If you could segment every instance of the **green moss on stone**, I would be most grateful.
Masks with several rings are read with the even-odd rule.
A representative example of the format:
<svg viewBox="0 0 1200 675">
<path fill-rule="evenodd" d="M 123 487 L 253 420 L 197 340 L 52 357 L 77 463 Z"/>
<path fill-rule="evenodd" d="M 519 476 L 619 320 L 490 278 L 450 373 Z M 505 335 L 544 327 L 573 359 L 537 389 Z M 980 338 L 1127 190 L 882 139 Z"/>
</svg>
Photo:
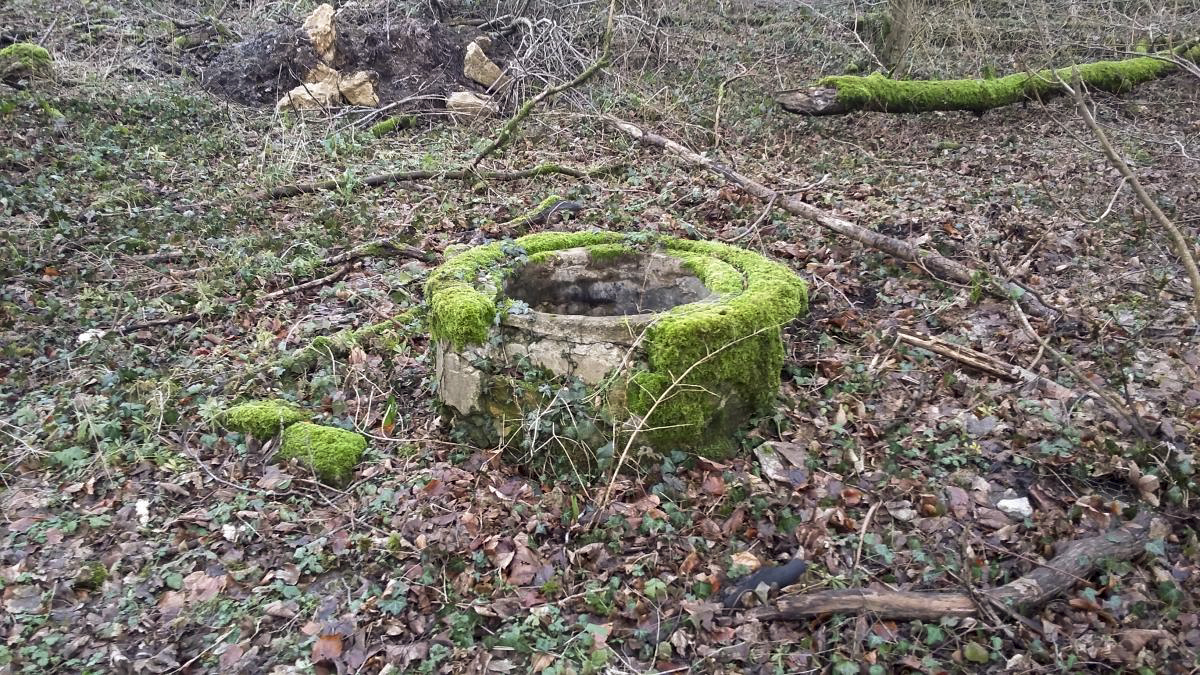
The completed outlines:
<svg viewBox="0 0 1200 675">
<path fill-rule="evenodd" d="M 1177 68 L 1167 60 L 1146 56 L 1117 61 L 1099 62 L 1029 73 L 1017 73 L 995 79 L 971 79 L 912 81 L 890 79 L 878 73 L 868 76 L 830 76 L 818 81 L 819 86 L 836 88 L 838 102 L 848 109 L 893 112 L 920 112 L 938 110 L 966 110 L 980 112 L 1026 100 L 1062 93 L 1058 78 L 1070 82 L 1076 71 L 1089 88 L 1121 94 L 1138 85 L 1161 77 Z M 1195 61 L 1200 60 L 1200 45 L 1179 53 L 1185 58 Z"/>
<path fill-rule="evenodd" d="M 784 354 L 780 328 L 807 310 L 807 285 L 789 269 L 749 251 L 714 242 L 672 240 L 667 246 L 669 252 L 699 254 L 729 265 L 745 276 L 745 289 L 713 303 L 695 303 L 674 308 L 649 327 L 644 343 L 651 370 L 634 376 L 628 392 L 630 410 L 642 416 L 653 412 L 645 422 L 647 437 L 657 446 L 679 446 L 712 456 L 723 456 L 732 446 L 731 434 L 738 420 L 769 408 L 778 390 Z M 721 266 L 709 262 L 701 272 L 714 277 L 720 285 L 735 282 Z M 656 408 L 653 402 L 662 397 Z"/>
<path fill-rule="evenodd" d="M 297 459 L 310 468 L 323 481 L 332 485 L 345 485 L 350 479 L 366 448 L 366 438 L 359 434 L 339 428 L 319 425 L 308 422 L 298 422 L 284 430 L 280 452 L 277 456 L 279 460 Z"/>
<path fill-rule="evenodd" d="M 103 563 L 95 560 L 84 565 L 75 579 L 74 587 L 81 589 L 95 590 L 102 587 L 108 577 L 108 570 Z"/>
<path fill-rule="evenodd" d="M 259 440 L 268 440 L 290 426 L 308 419 L 312 416 L 287 401 L 273 399 L 271 400 L 253 401 L 234 406 L 223 413 L 220 422 L 229 429 L 249 435 Z"/>
<path fill-rule="evenodd" d="M 502 261 L 512 258 L 499 242 L 470 249 L 456 255 L 444 263 L 431 274 L 425 285 L 425 296 L 429 304 L 429 323 L 431 334 L 435 339 L 447 341 L 457 350 L 468 344 L 479 344 L 485 340 L 497 313 L 497 293 L 505 271 Z M 575 233 L 545 232 L 522 237 L 511 243 L 531 258 L 542 253 L 577 247 L 619 242 L 622 235 L 606 232 L 581 232 Z"/>
<path fill-rule="evenodd" d="M 777 393 L 784 354 L 780 328 L 807 309 L 807 286 L 790 269 L 749 251 L 718 243 L 595 232 L 568 233 L 548 232 L 518 238 L 513 244 L 526 252 L 529 262 L 537 262 L 562 249 L 586 247 L 592 255 L 624 255 L 646 242 L 681 260 L 717 297 L 710 301 L 679 306 L 665 313 L 648 328 L 642 344 L 649 368 L 632 376 L 623 398 L 630 412 L 646 418 L 642 438 L 656 447 L 675 447 L 713 456 L 725 455 L 732 446 L 732 432 L 748 415 L 768 409 Z M 496 315 L 501 277 L 517 265 L 505 265 L 508 255 L 499 243 L 461 253 L 432 274 L 425 290 L 431 306 L 430 323 L 434 338 L 450 342 L 455 349 L 485 341 Z"/>
<path fill-rule="evenodd" d="M 51 69 L 51 56 L 46 49 L 38 45 L 30 43 L 15 43 L 0 50 L 0 79 L 18 79 L 34 75 L 48 75 Z"/>
<path fill-rule="evenodd" d="M 32 43 L 15 43 L 0 50 L 0 59 L 17 62 L 27 67 L 33 68 L 50 66 L 51 60 L 50 54 L 45 48 Z"/>
</svg>

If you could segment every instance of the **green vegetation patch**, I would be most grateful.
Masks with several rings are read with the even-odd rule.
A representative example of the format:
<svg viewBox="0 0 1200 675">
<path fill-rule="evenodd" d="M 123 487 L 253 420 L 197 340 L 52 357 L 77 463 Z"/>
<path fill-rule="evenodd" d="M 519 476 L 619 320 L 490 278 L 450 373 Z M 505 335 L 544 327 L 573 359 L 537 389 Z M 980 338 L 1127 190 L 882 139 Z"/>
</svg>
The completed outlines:
<svg viewBox="0 0 1200 675">
<path fill-rule="evenodd" d="M 311 415 L 286 401 L 278 399 L 253 401 L 233 406 L 222 414 L 220 422 L 226 427 L 232 430 L 249 435 L 259 440 L 268 440 L 293 424 L 309 420 Z"/>
<path fill-rule="evenodd" d="M 572 248 L 621 242 L 622 234 L 598 231 L 573 233 L 547 232 L 522 237 L 507 245 L 501 242 L 480 246 L 458 254 L 448 260 L 430 275 L 425 287 L 425 295 L 429 304 L 429 325 L 431 334 L 435 339 L 449 342 L 455 349 L 484 342 L 497 314 L 497 302 L 500 283 L 522 257 L 534 258 L 539 254 Z"/>
<path fill-rule="evenodd" d="M 1076 73 L 1089 88 L 1115 93 L 1123 93 L 1140 84 L 1162 77 L 1176 68 L 1169 60 L 1146 56 L 1117 61 L 1097 62 L 1032 73 L 1017 73 L 994 79 L 972 79 L 909 81 L 890 79 L 878 73 L 867 76 L 832 76 L 821 79 L 817 85 L 837 89 L 837 101 L 849 109 L 875 110 L 900 113 L 939 110 L 966 110 L 980 112 L 1030 99 L 1061 93 L 1060 79 L 1070 82 Z M 1179 53 L 1182 57 L 1194 61 L 1200 61 L 1200 45 Z"/>
<path fill-rule="evenodd" d="M 629 409 L 645 417 L 646 436 L 657 447 L 687 448 L 708 456 L 725 456 L 733 447 L 732 434 L 748 415 L 764 412 L 771 405 L 778 390 L 784 354 L 780 328 L 807 310 L 807 285 L 790 270 L 753 252 L 714 242 L 671 240 L 666 247 L 673 255 L 686 255 L 685 261 L 711 291 L 729 293 L 718 302 L 689 304 L 673 309 L 648 329 L 645 343 L 650 369 L 634 376 L 628 388 Z M 731 269 L 745 276 L 743 291 L 729 294 L 734 282 Z"/>
<path fill-rule="evenodd" d="M 309 422 L 299 422 L 287 427 L 283 434 L 281 450 L 276 457 L 281 460 L 297 459 L 310 468 L 323 481 L 331 485 L 345 485 L 350 479 L 366 448 L 367 442 L 365 437 L 357 433 L 333 427 L 319 425 Z"/>
</svg>

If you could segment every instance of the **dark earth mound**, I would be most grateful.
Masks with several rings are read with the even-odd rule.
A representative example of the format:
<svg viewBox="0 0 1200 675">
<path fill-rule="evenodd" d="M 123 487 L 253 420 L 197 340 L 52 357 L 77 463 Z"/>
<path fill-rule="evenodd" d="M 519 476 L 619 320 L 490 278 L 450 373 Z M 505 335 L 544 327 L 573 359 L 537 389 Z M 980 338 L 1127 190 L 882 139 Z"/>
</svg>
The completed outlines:
<svg viewBox="0 0 1200 675">
<path fill-rule="evenodd" d="M 473 29 L 448 27 L 438 22 L 409 18 L 387 19 L 384 13 L 360 9 L 345 9 L 336 15 L 336 56 L 332 67 L 346 75 L 361 70 L 374 71 L 378 76 L 376 90 L 382 105 L 419 95 L 444 96 L 452 91 L 478 87 L 461 75 L 466 45 L 479 34 Z M 273 105 L 290 90 L 319 62 L 308 36 L 296 23 L 271 29 L 221 51 L 201 68 L 203 85 L 212 92 L 229 100 L 251 106 Z"/>
</svg>

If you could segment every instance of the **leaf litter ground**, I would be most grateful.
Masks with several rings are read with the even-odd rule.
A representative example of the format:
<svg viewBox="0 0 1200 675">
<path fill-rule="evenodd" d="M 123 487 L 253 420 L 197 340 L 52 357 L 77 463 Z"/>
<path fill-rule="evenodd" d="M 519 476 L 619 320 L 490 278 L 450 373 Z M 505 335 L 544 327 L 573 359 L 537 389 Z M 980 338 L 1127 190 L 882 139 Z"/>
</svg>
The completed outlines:
<svg viewBox="0 0 1200 675">
<path fill-rule="evenodd" d="M 1050 303 L 1088 320 L 1088 335 L 1037 327 L 1096 381 L 1113 382 L 1164 444 L 1147 447 L 1092 401 L 1053 387 L 1017 386 L 895 342 L 894 329 L 941 336 L 1070 383 L 1000 302 L 948 285 L 777 213 L 760 221 L 763 205 L 649 150 L 634 148 L 590 118 L 562 108 L 533 119 L 503 165 L 626 163 L 625 174 L 582 183 L 557 178 L 488 185 L 441 183 L 307 195 L 272 203 L 246 197 L 268 185 L 311 178 L 460 165 L 492 127 L 431 123 L 377 141 L 336 120 L 283 123 L 205 95 L 195 83 L 158 70 L 171 36 L 158 15 L 126 9 L 77 16 L 67 32 L 45 6 L 18 5 L 22 26 L 61 56 L 61 81 L 27 92 L 3 89 L 3 285 L 0 299 L 3 480 L 0 533 L 1 667 L 17 672 L 327 671 L 502 672 L 790 672 L 811 670 L 1188 670 L 1198 647 L 1196 535 L 1187 478 L 1200 410 L 1200 353 L 1174 257 L 1128 195 L 1109 169 L 1064 101 L 974 115 L 862 116 L 804 122 L 765 105 L 775 66 L 796 82 L 844 68 L 843 51 L 819 20 L 748 3 L 732 13 L 668 11 L 673 63 L 636 51 L 656 44 L 626 31 L 624 57 L 590 95 L 699 149 L 710 143 L 712 93 L 738 62 L 774 64 L 732 89 L 721 117 L 725 158 L 850 219 L 975 260 L 999 260 Z M 674 458 L 652 474 L 618 480 L 615 502 L 596 511 L 597 486 L 533 479 L 495 456 L 453 443 L 431 406 L 429 346 L 418 334 L 391 351 L 355 350 L 297 373 L 272 364 L 313 337 L 386 319 L 417 303 L 429 263 L 368 258 L 335 284 L 260 304 L 258 296 L 324 274 L 317 261 L 354 244 L 393 234 L 429 249 L 525 234 L 499 226 L 554 191 L 589 205 L 567 228 L 600 227 L 732 240 L 788 262 L 813 282 L 813 315 L 791 326 L 780 412 L 748 432 L 747 447 L 769 440 L 788 464 L 769 472 L 751 451 L 725 465 Z M 868 586 L 936 590 L 1002 585 L 1051 555 L 1055 542 L 1092 534 L 1149 499 L 1170 517 L 1172 535 L 1134 563 L 1119 563 L 1021 622 L 1004 617 L 930 622 L 879 621 L 868 616 L 766 624 L 720 608 L 718 591 L 758 562 L 782 562 L 801 548 L 812 564 L 796 591 Z M 1195 180 L 1197 81 L 1179 75 L 1101 104 L 1102 120 L 1119 135 L 1147 185 L 1184 227 L 1200 218 Z M 210 421 L 234 400 L 281 395 L 301 401 L 323 421 L 368 433 L 372 445 L 351 486 L 335 491 Z M 704 34 L 719 28 L 743 39 L 714 53 Z M 1026 497 L 1031 517 L 1006 515 L 996 501 Z M 796 49 L 781 21 L 810 44 Z M 43 103 L 64 113 L 57 125 Z"/>
</svg>

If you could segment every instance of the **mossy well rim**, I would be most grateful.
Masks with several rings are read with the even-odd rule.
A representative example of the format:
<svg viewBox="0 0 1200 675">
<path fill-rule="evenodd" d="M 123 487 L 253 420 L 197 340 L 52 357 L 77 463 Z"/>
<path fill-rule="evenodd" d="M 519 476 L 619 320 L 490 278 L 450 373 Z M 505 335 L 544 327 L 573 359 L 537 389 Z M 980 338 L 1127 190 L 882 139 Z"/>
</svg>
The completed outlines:
<svg viewBox="0 0 1200 675">
<path fill-rule="evenodd" d="M 784 356 L 782 327 L 807 311 L 807 285 L 795 271 L 758 253 L 719 242 L 689 240 L 647 233 L 588 232 L 546 232 L 468 249 L 452 257 L 431 273 L 425 287 L 431 337 L 446 349 L 461 352 L 474 345 L 484 345 L 497 336 L 496 324 L 521 321 L 522 314 L 510 314 L 500 291 L 507 275 L 518 265 L 542 259 L 562 249 L 586 247 L 592 255 L 619 255 L 626 251 L 652 248 L 680 258 L 714 294 L 716 300 L 684 304 L 655 315 L 641 334 L 633 331 L 643 356 L 624 384 L 628 412 L 644 420 L 642 436 L 657 448 L 681 448 L 712 457 L 726 456 L 733 448 L 732 431 L 754 415 L 768 412 L 778 393 Z M 605 320 L 612 317 L 576 317 Z"/>
</svg>

